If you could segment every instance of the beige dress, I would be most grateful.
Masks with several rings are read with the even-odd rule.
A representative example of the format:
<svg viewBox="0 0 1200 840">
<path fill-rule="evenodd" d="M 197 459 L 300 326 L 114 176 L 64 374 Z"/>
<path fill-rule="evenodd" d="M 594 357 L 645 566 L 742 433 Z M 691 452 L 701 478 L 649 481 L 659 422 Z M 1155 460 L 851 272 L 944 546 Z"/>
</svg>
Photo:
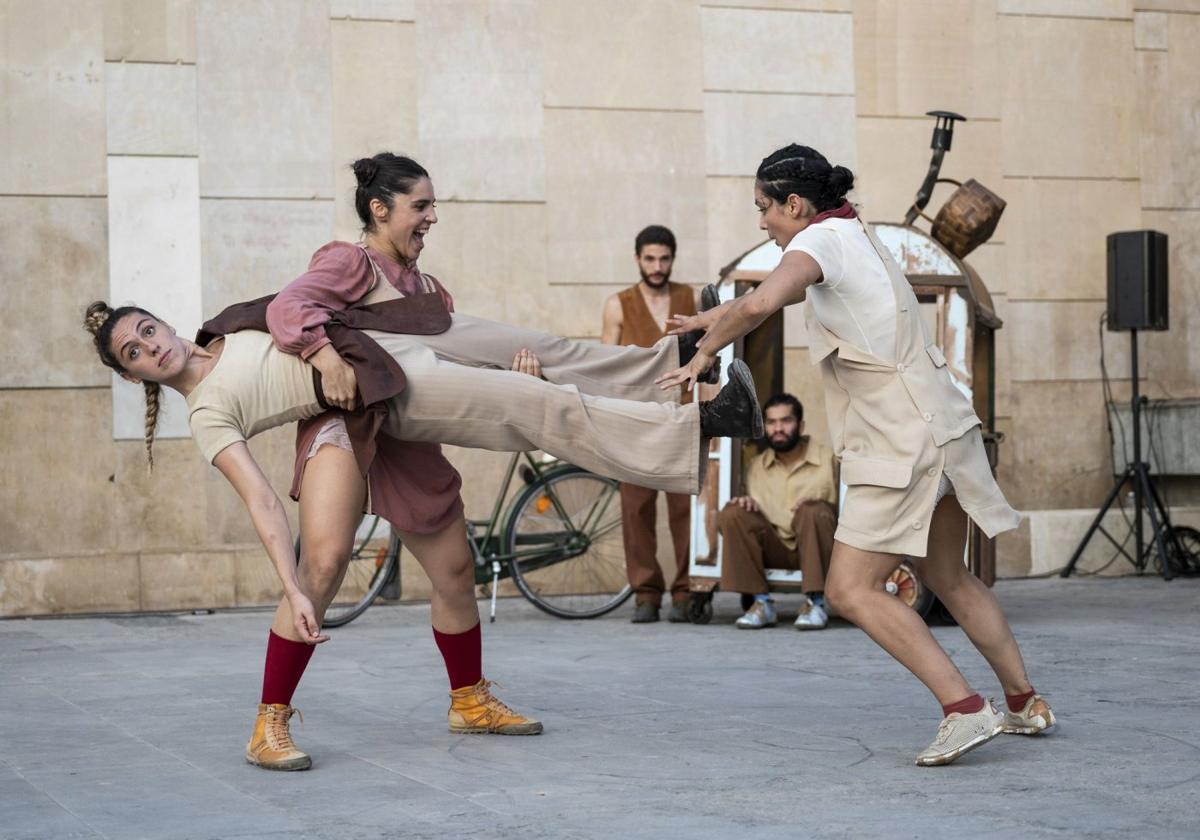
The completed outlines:
<svg viewBox="0 0 1200 840">
<path fill-rule="evenodd" d="M 834 450 L 841 459 L 841 481 L 848 487 L 835 539 L 862 550 L 922 557 L 927 553 L 928 531 L 943 475 L 949 479 L 965 512 L 989 537 L 1018 526 L 1022 516 L 1010 506 L 993 478 L 979 431 L 980 421 L 966 396 L 953 384 L 942 352 L 929 336 L 913 290 L 896 263 L 865 222 L 860 225 L 887 269 L 897 306 L 895 361 L 884 360 L 838 337 L 819 321 L 812 306 L 805 306 L 812 364 L 820 365 Z"/>
</svg>

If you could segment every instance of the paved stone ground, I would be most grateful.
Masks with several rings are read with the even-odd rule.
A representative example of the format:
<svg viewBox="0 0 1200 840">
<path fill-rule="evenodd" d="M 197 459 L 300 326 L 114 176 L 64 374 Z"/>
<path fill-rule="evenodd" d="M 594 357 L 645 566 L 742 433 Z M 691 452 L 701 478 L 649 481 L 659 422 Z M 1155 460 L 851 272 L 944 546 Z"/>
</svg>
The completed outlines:
<svg viewBox="0 0 1200 840">
<path fill-rule="evenodd" d="M 736 598 L 720 595 L 713 624 L 630 626 L 627 611 L 593 622 L 567 622 L 541 615 L 519 600 L 502 602 L 500 622 L 484 628 L 488 675 L 506 684 L 501 696 L 544 719 L 547 733 L 537 738 L 457 737 L 445 733 L 445 678 L 427 627 L 427 606 L 376 607 L 319 650 L 296 699 L 307 719 L 296 740 L 316 757 L 310 773 L 270 773 L 247 766 L 241 757 L 258 693 L 266 613 L 0 621 L 0 838 L 423 838 L 476 836 L 514 838 L 1036 838 L 1200 836 L 1200 745 L 1197 688 L 1200 671 L 1200 581 L 1143 579 L 1002 582 L 996 587 L 1025 649 L 1031 672 L 1062 720 L 1057 733 L 1039 738 L 1002 737 L 948 768 L 917 769 L 911 759 L 933 737 L 939 712 L 922 688 L 848 624 L 802 636 L 787 625 L 756 633 L 735 631 Z M 998 691 L 983 662 L 954 626 L 934 632 L 982 691 Z"/>
</svg>

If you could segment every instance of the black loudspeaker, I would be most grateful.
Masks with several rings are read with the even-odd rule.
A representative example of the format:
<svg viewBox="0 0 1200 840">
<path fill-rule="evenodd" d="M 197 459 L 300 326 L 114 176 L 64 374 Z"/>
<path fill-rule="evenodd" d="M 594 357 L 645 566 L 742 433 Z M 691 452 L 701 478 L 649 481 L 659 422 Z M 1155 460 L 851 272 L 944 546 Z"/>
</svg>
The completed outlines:
<svg viewBox="0 0 1200 840">
<path fill-rule="evenodd" d="M 1112 233 L 1107 238 L 1107 329 L 1114 331 L 1137 330 L 1168 330 L 1168 236 L 1153 229 Z"/>
</svg>

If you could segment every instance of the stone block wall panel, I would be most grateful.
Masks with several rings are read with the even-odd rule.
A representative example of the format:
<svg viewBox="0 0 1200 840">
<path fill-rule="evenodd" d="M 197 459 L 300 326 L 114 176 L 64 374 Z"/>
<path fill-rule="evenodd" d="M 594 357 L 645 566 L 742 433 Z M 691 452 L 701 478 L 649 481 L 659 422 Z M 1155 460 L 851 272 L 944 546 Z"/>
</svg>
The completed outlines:
<svg viewBox="0 0 1200 840">
<path fill-rule="evenodd" d="M 306 271 L 313 253 L 333 238 L 333 203 L 327 200 L 297 201 L 266 199 L 201 199 L 200 208 L 202 285 L 201 290 L 203 319 L 212 317 L 231 304 L 277 292 Z"/>
<path fill-rule="evenodd" d="M 551 332 L 561 331 L 561 310 L 550 305 L 547 295 L 546 249 L 547 245 L 546 206 L 540 203 L 448 202 L 439 206 L 439 221 L 427 238 L 427 247 L 421 258 L 421 268 L 437 277 L 452 294 L 458 311 Z M 599 309 L 594 313 L 579 313 L 586 317 L 594 316 L 598 333 L 600 314 Z M 637 276 L 631 257 L 629 265 L 634 280 Z"/>
<path fill-rule="evenodd" d="M 3 266 L 3 297 L 7 323 L 0 344 L 0 388 L 90 387 L 107 385 L 110 377 L 98 361 L 88 335 L 82 328 L 82 312 L 91 301 L 108 297 L 108 264 L 105 199 L 101 198 L 66 198 L 31 196 L 0 196 L 0 262 Z"/>
<path fill-rule="evenodd" d="M 97 553 L 84 556 L 0 558 L 0 617 L 51 615 L 94 612 L 129 612 L 141 609 L 138 556 L 131 554 Z"/>
<path fill-rule="evenodd" d="M 998 118 L 1001 113 L 999 86 L 1002 50 L 997 46 L 995 0 L 966 0 L 949 5 L 939 0 L 868 0 L 854 4 L 854 51 L 859 115 L 916 117 L 934 109 L 955 111 L 971 118 Z"/>
<path fill-rule="evenodd" d="M 232 607 L 236 604 L 235 557 L 230 551 L 194 551 L 190 552 L 144 552 L 139 557 L 142 610 L 167 610 Z"/>
<path fill-rule="evenodd" d="M 106 60 L 117 61 L 191 64 L 196 62 L 196 0 L 104 0 L 104 55 Z"/>
<path fill-rule="evenodd" d="M 853 31 L 852 15 L 807 11 L 744 9 L 704 6 L 701 10 L 705 91 L 854 94 Z M 764 56 L 803 55 L 804 72 L 791 73 L 764 61 Z"/>
<path fill-rule="evenodd" d="M 753 202 L 754 177 L 750 176 L 711 176 L 705 179 L 707 214 L 708 244 L 707 274 L 692 281 L 699 283 L 716 282 L 720 270 L 742 254 L 766 240 L 766 233 L 759 228 L 759 214 Z"/>
<path fill-rule="evenodd" d="M 1200 36 L 1200 14 L 1161 14 L 1165 21 L 1161 48 L 1137 52 L 1137 99 L 1141 130 L 1139 134 L 1143 205 L 1157 208 L 1200 208 L 1200 179 L 1182 173 L 1194 173 L 1200 169 L 1200 133 L 1196 130 L 1200 115 L 1200 67 L 1194 56 L 1194 46 Z"/>
<path fill-rule="evenodd" d="M 108 392 L 105 388 L 0 390 L 0 450 L 6 454 L 5 479 L 0 485 L 0 555 L 61 555 L 83 551 L 106 551 L 114 548 L 114 463 Z"/>
<path fill-rule="evenodd" d="M 419 63 L 418 130 L 423 165 L 431 172 L 439 197 L 453 200 L 540 201 L 545 198 L 542 103 L 543 99 L 542 65 L 537 0 L 438 0 L 419 4 L 416 29 L 424 60 Z"/>
<path fill-rule="evenodd" d="M 1147 385 L 1161 390 L 1161 395 L 1178 397 L 1195 396 L 1200 388 L 1200 281 L 1200 210 L 1179 210 L 1175 211 L 1147 211 L 1144 215 L 1144 226 L 1164 232 L 1169 236 L 1169 332 L 1142 332 L 1139 358 L 1142 375 Z"/>
<path fill-rule="evenodd" d="M 145 64 L 141 63 L 107 63 L 105 68 L 107 103 L 108 154 L 196 156 L 197 150 L 196 68 L 192 65 Z"/>
<path fill-rule="evenodd" d="M 168 550 L 179 551 L 207 545 L 212 537 L 207 526 L 207 512 L 203 494 L 196 492 L 203 484 L 208 467 L 191 439 L 156 441 L 154 448 L 154 468 L 149 471 L 144 443 L 140 441 L 119 441 L 115 443 L 115 463 L 112 486 L 114 502 L 112 526 L 115 546 L 121 551 Z"/>
<path fill-rule="evenodd" d="M 101 5 L 87 0 L 68 0 L 51 8 L 39 2 L 8 2 L 0 6 L 0 31 L 7 34 L 0 42 L 0 150 L 0 194 L 78 196 L 102 196 L 105 192 L 104 16 Z"/>
<path fill-rule="evenodd" d="M 161 318 L 185 337 L 192 336 L 201 323 L 200 238 L 197 160 L 191 157 L 109 157 L 109 304 L 115 307 L 134 303 Z M 144 403 L 142 389 L 121 383 L 112 389 L 115 438 L 140 440 L 144 433 Z M 186 405 L 176 392 L 165 388 L 159 437 L 188 437 Z"/>
<path fill-rule="evenodd" d="M 1008 294 L 1015 300 L 1092 300 L 1105 298 L 1107 272 L 1106 237 L 1113 231 L 1137 229 L 1142 226 L 1139 183 L 1134 180 L 1086 180 L 1005 178 L 1000 191 L 1008 200 L 1003 223 L 1007 240 Z"/>
<path fill-rule="evenodd" d="M 701 111 L 702 107 L 703 67 L 699 5 L 691 0 L 662 0 L 650 4 L 636 0 L 611 0 L 603 4 L 584 0 L 539 0 L 545 85 L 545 105 L 555 107 L 629 108 Z"/>
<path fill-rule="evenodd" d="M 356 181 L 350 166 L 356 159 L 384 151 L 413 156 L 420 160 L 417 127 L 418 64 L 401 58 L 417 52 L 416 26 L 411 23 L 374 20 L 334 20 L 331 27 L 332 71 L 332 151 L 336 238 L 356 241 L 362 228 L 354 207 Z M 374 13 L 401 14 L 380 9 Z"/>
<path fill-rule="evenodd" d="M 856 164 L 855 99 L 849 96 L 835 95 L 706 93 L 704 114 L 706 173 L 710 176 L 753 176 L 763 158 L 782 146 L 794 143 L 810 146 L 823 154 L 833 163 L 854 168 Z"/>
<path fill-rule="evenodd" d="M 546 111 L 547 217 L 554 222 L 547 246 L 547 277 L 551 283 L 605 283 L 626 286 L 639 278 L 629 261 L 636 233 L 648 224 L 664 224 L 675 232 L 679 250 L 674 272 L 680 279 L 701 277 L 706 262 L 705 245 L 704 123 L 701 114 L 645 111 L 555 109 Z M 592 317 L 599 320 L 599 307 Z"/>
<path fill-rule="evenodd" d="M 1120 19 L 1127 20 L 1132 17 L 1134 0 L 996 0 L 997 9 L 1001 14 L 1111 19 Z M 1143 5 L 1141 0 L 1137 0 L 1136 6 Z"/>
<path fill-rule="evenodd" d="M 331 57 L 329 5 L 315 0 L 265 0 L 251 5 L 233 0 L 206 0 L 197 10 L 198 103 L 201 193 L 206 197 L 332 198 Z"/>
<path fill-rule="evenodd" d="M 412 22 L 416 20 L 416 0 L 330 0 L 330 17 L 338 19 L 342 18 L 373 21 Z"/>
<path fill-rule="evenodd" d="M 1008 67 L 1003 77 L 1002 133 L 1004 174 L 1010 176 L 1133 178 L 1138 176 L 1138 119 L 1136 65 L 1132 44 L 1132 21 L 1015 16 L 1000 16 L 998 37 Z"/>
</svg>

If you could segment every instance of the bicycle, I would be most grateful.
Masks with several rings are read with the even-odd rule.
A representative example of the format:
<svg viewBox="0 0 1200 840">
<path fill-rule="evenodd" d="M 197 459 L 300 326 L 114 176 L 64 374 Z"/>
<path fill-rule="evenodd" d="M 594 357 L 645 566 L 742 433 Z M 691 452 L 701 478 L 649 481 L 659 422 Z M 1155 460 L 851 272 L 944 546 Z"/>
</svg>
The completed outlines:
<svg viewBox="0 0 1200 840">
<path fill-rule="evenodd" d="M 489 519 L 467 521 L 467 537 L 474 559 L 476 584 L 488 586 L 491 598 L 490 621 L 494 622 L 500 580 L 510 578 L 523 596 L 545 613 L 568 619 L 594 618 L 613 611 L 633 594 L 626 577 L 617 482 L 557 460 L 542 465 L 528 452 L 512 454 Z M 324 627 L 341 627 L 361 615 L 379 597 L 400 598 L 400 537 L 392 530 L 385 545 L 377 535 L 382 518 L 367 514 L 357 534 L 345 578 L 324 618 Z M 518 470 L 525 485 L 500 515 Z M 296 557 L 301 557 L 299 536 L 295 541 Z"/>
</svg>

